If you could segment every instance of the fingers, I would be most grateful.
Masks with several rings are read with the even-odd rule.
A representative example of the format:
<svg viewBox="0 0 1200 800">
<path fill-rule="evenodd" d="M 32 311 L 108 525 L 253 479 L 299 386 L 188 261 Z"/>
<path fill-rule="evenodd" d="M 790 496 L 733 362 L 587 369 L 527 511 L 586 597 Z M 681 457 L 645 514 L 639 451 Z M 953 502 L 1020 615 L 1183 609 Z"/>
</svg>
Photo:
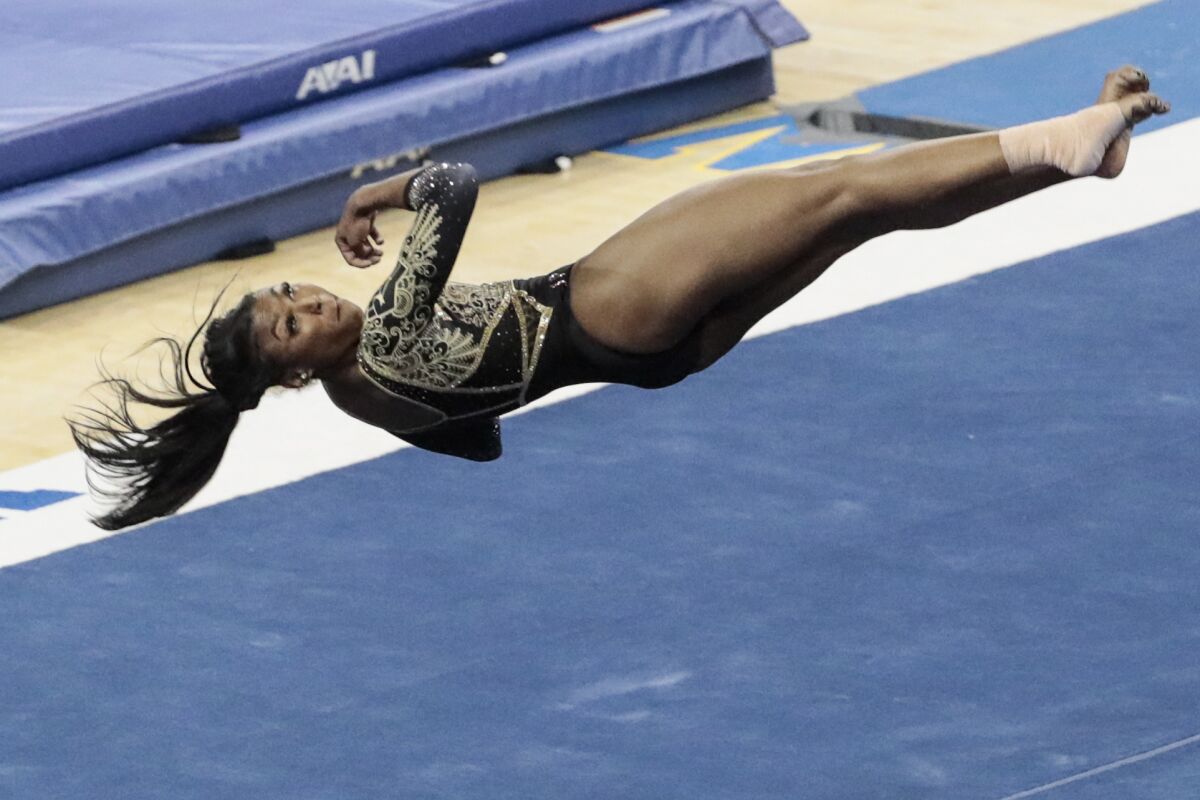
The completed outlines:
<svg viewBox="0 0 1200 800">
<path fill-rule="evenodd" d="M 382 250 L 372 243 L 369 238 L 365 238 L 354 246 L 354 251 L 360 258 L 369 259 L 372 264 L 378 262 L 383 254 Z"/>
<path fill-rule="evenodd" d="M 360 268 L 365 268 L 373 266 L 379 262 L 381 258 L 381 254 L 373 251 L 368 251 L 364 249 L 360 249 L 357 253 L 354 253 L 354 260 L 350 262 L 354 266 Z"/>
<path fill-rule="evenodd" d="M 379 262 L 383 254 L 381 247 L 382 241 L 372 220 L 344 218 L 339 224 L 335 240 L 339 250 L 348 264 L 358 268 L 370 267 Z"/>
<path fill-rule="evenodd" d="M 338 241 L 338 248 L 347 264 L 357 268 L 364 268 L 372 265 L 370 261 L 357 255 L 353 248 Z"/>
<path fill-rule="evenodd" d="M 335 241 L 344 259 L 349 265 L 359 268 L 364 268 L 372 266 L 378 263 L 382 256 L 382 252 L 366 243 L 355 244 L 340 236 Z"/>
</svg>

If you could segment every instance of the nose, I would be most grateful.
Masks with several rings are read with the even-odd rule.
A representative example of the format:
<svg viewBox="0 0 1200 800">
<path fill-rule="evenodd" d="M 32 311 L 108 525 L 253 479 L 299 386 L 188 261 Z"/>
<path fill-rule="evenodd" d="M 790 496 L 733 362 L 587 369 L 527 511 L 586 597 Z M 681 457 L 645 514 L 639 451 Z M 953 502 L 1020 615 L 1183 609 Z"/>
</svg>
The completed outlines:
<svg viewBox="0 0 1200 800">
<path fill-rule="evenodd" d="M 334 308 L 337 300 L 332 296 L 327 294 L 315 294 L 309 300 L 307 305 L 310 312 L 314 314 L 319 315 Z"/>
</svg>

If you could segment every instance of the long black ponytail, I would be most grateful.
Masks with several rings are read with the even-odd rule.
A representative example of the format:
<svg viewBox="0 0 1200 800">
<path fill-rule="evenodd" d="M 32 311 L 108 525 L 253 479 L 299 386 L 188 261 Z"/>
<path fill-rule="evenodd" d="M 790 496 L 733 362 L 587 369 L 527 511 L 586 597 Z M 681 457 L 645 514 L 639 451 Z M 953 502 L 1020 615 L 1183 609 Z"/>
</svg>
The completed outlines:
<svg viewBox="0 0 1200 800">
<path fill-rule="evenodd" d="M 283 371 L 268 362 L 259 351 L 252 330 L 254 296 L 248 294 L 228 314 L 213 319 L 221 294 L 214 301 L 205 319 L 185 344 L 167 336 L 154 339 L 145 346 L 164 348 L 161 388 L 140 388 L 126 378 L 114 376 L 101 366 L 102 379 L 94 388 L 108 389 L 114 400 L 98 399 L 99 407 L 81 408 L 78 415 L 67 420 L 75 443 L 88 459 L 88 483 L 96 495 L 116 503 L 113 509 L 92 519 L 97 526 L 111 531 L 172 513 L 195 495 L 211 478 L 221 460 L 241 412 L 256 407 L 267 388 L 279 381 Z M 131 415 L 132 403 L 174 411 L 169 417 L 145 427 Z M 202 376 L 197 378 L 191 367 L 191 352 L 203 334 L 204 340 L 200 361 Z"/>
</svg>

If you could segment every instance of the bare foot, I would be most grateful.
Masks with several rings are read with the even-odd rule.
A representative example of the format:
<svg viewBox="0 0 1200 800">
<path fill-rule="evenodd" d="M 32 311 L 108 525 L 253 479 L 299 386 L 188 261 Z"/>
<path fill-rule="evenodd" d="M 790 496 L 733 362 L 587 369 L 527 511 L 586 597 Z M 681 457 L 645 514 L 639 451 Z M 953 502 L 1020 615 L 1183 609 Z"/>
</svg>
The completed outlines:
<svg viewBox="0 0 1200 800">
<path fill-rule="evenodd" d="M 1108 147 L 1100 166 L 1094 174 L 1100 177 L 1113 178 L 1121 173 L 1125 164 L 1131 139 L 1132 126 L 1154 113 L 1166 113 L 1170 106 L 1153 95 L 1146 95 L 1147 101 L 1135 104 L 1137 109 L 1120 104 L 1130 125 Z M 1146 93 L 1150 86 L 1149 78 L 1143 70 L 1128 64 L 1108 74 L 1096 103 L 1120 102 L 1131 96 Z"/>
</svg>

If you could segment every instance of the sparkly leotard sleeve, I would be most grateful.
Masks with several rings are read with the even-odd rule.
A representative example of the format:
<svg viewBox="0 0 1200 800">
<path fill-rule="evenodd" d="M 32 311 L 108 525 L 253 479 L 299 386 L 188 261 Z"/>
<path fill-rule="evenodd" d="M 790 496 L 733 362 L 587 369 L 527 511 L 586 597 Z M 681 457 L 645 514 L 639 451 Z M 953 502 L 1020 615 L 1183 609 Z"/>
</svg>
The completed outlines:
<svg viewBox="0 0 1200 800">
<path fill-rule="evenodd" d="M 424 428 L 392 430 L 396 436 L 425 449 L 476 460 L 492 460 L 501 454 L 499 415 L 524 404 L 553 310 L 510 282 L 473 285 L 447 281 L 475 206 L 478 184 L 474 169 L 468 165 L 435 164 L 418 173 L 408 184 L 408 204 L 417 215 L 404 241 L 394 271 L 368 302 L 357 358 L 362 373 L 383 391 L 436 412 L 442 421 Z"/>
</svg>

